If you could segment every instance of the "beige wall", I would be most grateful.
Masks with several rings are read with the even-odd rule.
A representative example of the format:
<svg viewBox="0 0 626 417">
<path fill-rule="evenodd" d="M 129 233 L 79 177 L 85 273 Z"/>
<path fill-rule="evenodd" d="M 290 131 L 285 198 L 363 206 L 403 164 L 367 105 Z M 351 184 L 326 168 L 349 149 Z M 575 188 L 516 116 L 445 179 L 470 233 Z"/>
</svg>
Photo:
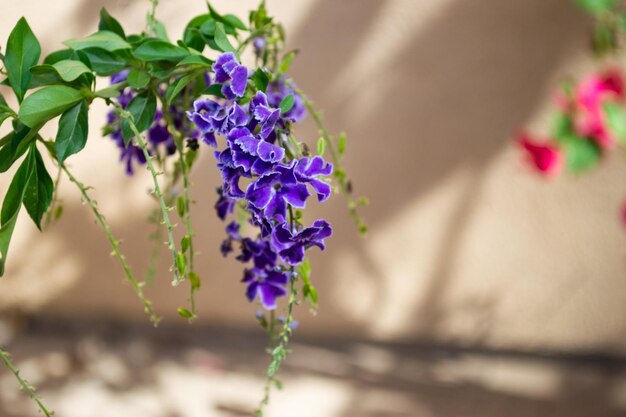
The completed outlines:
<svg viewBox="0 0 626 417">
<path fill-rule="evenodd" d="M 620 156 L 609 157 L 598 171 L 580 178 L 564 177 L 547 184 L 527 172 L 510 140 L 515 130 L 529 124 L 543 130 L 550 91 L 562 74 L 579 76 L 592 67 L 586 50 L 589 21 L 566 0 L 386 0 L 268 0 L 269 8 L 285 22 L 292 46 L 302 49 L 292 74 L 325 110 L 330 129 L 349 133 L 349 154 L 346 163 L 354 178 L 357 192 L 369 196 L 372 203 L 365 211 L 371 231 L 367 240 L 356 237 L 340 196 L 314 213 L 331 219 L 336 232 L 326 253 L 314 255 L 314 278 L 320 288 L 321 302 L 318 316 L 313 318 L 301 307 L 302 332 L 345 334 L 387 339 L 411 338 L 524 349 L 597 350 L 626 353 L 626 280 L 625 232 L 618 222 L 617 211 L 626 192 L 621 180 L 626 172 Z M 65 213 L 61 221 L 40 237 L 25 215 L 19 221 L 6 276 L 0 283 L 0 306 L 4 309 L 19 308 L 55 316 L 95 317 L 110 316 L 144 320 L 140 306 L 109 253 L 106 241 L 70 183 L 62 183 Z M 91 116 L 91 136 L 85 152 L 71 163 L 76 176 L 95 187 L 94 192 L 137 272 L 146 270 L 148 226 L 142 221 L 152 206 L 144 192 L 150 184 L 146 174 L 128 180 L 116 163 L 117 151 L 111 141 L 98 137 L 106 109 L 102 107 Z M 244 300 L 240 267 L 233 259 L 222 259 L 217 250 L 223 231 L 212 210 L 218 178 L 208 152 L 194 171 L 192 191 L 198 203 L 193 207 L 204 285 L 199 297 L 203 323 L 254 326 L 254 307 Z M 47 51 L 58 48 L 63 39 L 85 35 L 96 28 L 98 8 L 103 5 L 134 30 L 140 30 L 148 1 L 2 1 L 0 36 L 4 41 L 16 19 L 25 14 Z M 170 288 L 168 273 L 161 273 L 150 295 L 169 323 L 176 322 L 175 308 L 185 303 L 187 287 Z M 204 8 L 202 1 L 162 0 L 159 15 L 178 35 L 186 21 Z M 242 12 L 254 1 L 228 2 L 214 1 L 218 9 Z M 309 123 L 298 135 L 314 143 L 317 136 Z M 0 182 L 3 193 L 9 181 L 3 177 Z"/>
</svg>

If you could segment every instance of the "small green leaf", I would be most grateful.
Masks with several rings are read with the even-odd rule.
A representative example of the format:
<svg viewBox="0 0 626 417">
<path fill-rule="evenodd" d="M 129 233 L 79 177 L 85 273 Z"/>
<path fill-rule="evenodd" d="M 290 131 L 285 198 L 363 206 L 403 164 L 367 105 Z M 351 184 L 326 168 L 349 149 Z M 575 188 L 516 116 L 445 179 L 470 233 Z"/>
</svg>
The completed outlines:
<svg viewBox="0 0 626 417">
<path fill-rule="evenodd" d="M 626 112 L 624 108 L 620 105 L 615 103 L 608 102 L 604 104 L 603 109 L 608 122 L 608 126 L 611 131 L 619 142 L 626 145 Z"/>
<path fill-rule="evenodd" d="M 63 80 L 67 82 L 70 82 L 75 80 L 79 77 L 84 74 L 92 74 L 91 69 L 86 66 L 85 64 L 80 61 L 74 60 L 61 60 L 52 65 L 52 66 Z"/>
<path fill-rule="evenodd" d="M 85 38 L 65 41 L 64 44 L 75 50 L 81 50 L 91 48 L 96 48 L 105 50 L 111 52 L 127 49 L 131 49 L 131 45 L 116 33 L 106 30 L 101 30 Z"/>
<path fill-rule="evenodd" d="M 189 55 L 181 60 L 176 66 L 178 67 L 186 65 L 191 66 L 198 66 L 210 68 L 214 62 L 207 58 L 202 55 Z"/>
<path fill-rule="evenodd" d="M 136 57 L 145 61 L 157 61 L 161 60 L 168 61 L 179 61 L 189 55 L 188 51 L 180 47 L 161 40 L 151 40 L 140 45 L 133 53 Z"/>
<path fill-rule="evenodd" d="M 166 103 L 170 106 L 173 102 L 188 84 L 195 78 L 195 74 L 191 73 L 193 74 L 188 74 L 182 77 L 177 79 L 168 86 L 166 93 Z"/>
<path fill-rule="evenodd" d="M 192 288 L 197 289 L 199 289 L 201 285 L 201 281 L 198 275 L 194 272 L 189 272 L 188 277 L 189 280 L 192 287 Z"/>
<path fill-rule="evenodd" d="M 346 147 L 347 137 L 345 133 L 343 132 L 339 134 L 338 139 L 338 146 L 337 144 L 339 154 L 341 155 L 345 153 Z"/>
<path fill-rule="evenodd" d="M 182 276 L 184 276 L 186 272 L 186 258 L 185 256 L 182 252 L 178 252 L 176 256 L 176 266 L 178 273 Z"/>
<path fill-rule="evenodd" d="M 317 153 L 318 155 L 323 156 L 325 149 L 326 143 L 324 139 L 320 137 L 317 142 Z"/>
<path fill-rule="evenodd" d="M 35 170 L 35 157 L 31 152 L 24 160 L 15 174 L 9 186 L 2 205 L 2 209 L 0 213 L 0 277 L 4 274 L 7 257 L 11 239 L 26 190 L 28 184 L 31 176 Z"/>
<path fill-rule="evenodd" d="M 183 253 L 187 253 L 186 252 L 189 247 L 190 241 L 190 239 L 188 235 L 185 235 L 181 240 L 181 250 Z"/>
<path fill-rule="evenodd" d="M 289 69 L 294 59 L 298 52 L 297 50 L 293 50 L 284 55 L 281 61 L 279 68 L 280 73 L 286 73 Z"/>
<path fill-rule="evenodd" d="M 125 39 L 126 37 L 125 33 L 120 23 L 108 13 L 108 11 L 103 7 L 100 11 L 100 21 L 98 27 L 99 30 L 103 30 L 112 32 L 116 34 Z"/>
<path fill-rule="evenodd" d="M 20 121 L 31 128 L 35 126 L 43 123 L 59 115 L 80 101 L 84 98 L 80 91 L 70 87 L 59 85 L 55 85 L 42 88 L 34 92 L 25 98 L 19 110 L 18 114 Z"/>
<path fill-rule="evenodd" d="M 35 154 L 35 168 L 32 173 L 27 184 L 23 199 L 24 206 L 39 230 L 41 230 L 41 219 L 51 204 L 54 188 L 52 179 L 47 171 L 42 159 L 41 155 L 33 143 L 30 152 Z"/>
<path fill-rule="evenodd" d="M 116 53 L 109 52 L 105 50 L 96 48 L 88 48 L 82 50 L 90 61 L 91 67 L 95 73 L 101 76 L 107 76 L 115 74 L 121 71 L 129 66 L 126 60 L 121 57 Z"/>
<path fill-rule="evenodd" d="M 0 173 L 5 172 L 12 166 L 14 162 L 22 156 L 26 151 L 30 142 L 29 137 L 34 136 L 30 128 L 20 124 L 16 129 L 10 132 L 0 140 L 2 144 L 0 148 Z"/>
<path fill-rule="evenodd" d="M 53 65 L 55 63 L 64 60 L 71 59 L 75 51 L 68 49 L 61 50 L 55 51 L 46 56 L 43 62 L 43 64 Z"/>
<path fill-rule="evenodd" d="M 256 87 L 259 91 L 265 92 L 270 81 L 270 78 L 267 72 L 261 68 L 257 68 L 252 77 L 252 79 Z"/>
<path fill-rule="evenodd" d="M 132 69 L 129 73 L 127 77 L 127 81 L 129 86 L 137 90 L 142 89 L 148 85 L 150 81 L 150 75 L 143 71 L 136 69 Z"/>
<path fill-rule="evenodd" d="M 86 143 L 88 135 L 88 107 L 86 101 L 81 101 L 65 112 L 61 117 L 59 121 L 59 125 L 55 142 L 56 155 L 59 163 L 63 163 L 66 158 L 81 151 L 84 147 Z"/>
<path fill-rule="evenodd" d="M 215 36 L 214 40 L 219 49 L 224 52 L 231 52 L 236 53 L 236 49 L 233 46 L 228 39 L 224 28 L 224 24 L 218 21 L 215 26 Z"/>
<path fill-rule="evenodd" d="M 165 25 L 160 21 L 156 20 L 154 28 L 156 36 L 160 39 L 167 42 L 170 42 Z"/>
<path fill-rule="evenodd" d="M 585 138 L 575 137 L 571 137 L 566 141 L 561 143 L 566 155 L 566 164 L 569 170 L 576 173 L 586 170 L 594 166 L 599 162 L 601 155 L 601 150 L 597 144 L 593 141 Z"/>
<path fill-rule="evenodd" d="M 294 94 L 290 94 L 285 97 L 282 100 L 279 105 L 282 114 L 284 114 L 291 110 L 295 102 Z"/>
<path fill-rule="evenodd" d="M 225 98 L 225 97 L 221 91 L 223 86 L 222 84 L 212 84 L 203 91 L 202 91 L 201 95 L 211 95 L 216 96 L 221 98 Z"/>
<path fill-rule="evenodd" d="M 185 199 L 181 196 L 179 196 L 177 200 L 177 211 L 180 217 L 183 218 L 185 214 L 186 211 L 185 206 Z"/>
<path fill-rule="evenodd" d="M 177 311 L 178 311 L 178 313 L 181 317 L 189 319 L 194 317 L 193 313 L 187 309 L 182 307 L 179 307 Z"/>
<path fill-rule="evenodd" d="M 16 95 L 20 103 L 23 99 L 25 94 L 29 87 L 31 76 L 29 71 L 30 67 L 36 65 L 39 59 L 41 52 L 40 44 L 30 28 L 26 20 L 22 17 L 18 22 L 10 34 L 8 40 L 4 59 L 4 63 L 9 83 Z"/>
<path fill-rule="evenodd" d="M 152 125 L 156 111 L 156 97 L 152 92 L 148 91 L 147 92 L 140 94 L 133 98 L 127 107 L 126 110 L 130 112 L 133 117 L 134 122 L 140 134 Z M 130 127 L 128 120 L 124 119 L 122 123 L 122 131 L 125 144 L 128 145 L 134 136 L 133 132 Z"/>
<path fill-rule="evenodd" d="M 247 26 L 236 16 L 231 14 L 223 15 L 223 19 L 226 23 L 235 28 L 246 31 L 248 30 Z"/>
</svg>

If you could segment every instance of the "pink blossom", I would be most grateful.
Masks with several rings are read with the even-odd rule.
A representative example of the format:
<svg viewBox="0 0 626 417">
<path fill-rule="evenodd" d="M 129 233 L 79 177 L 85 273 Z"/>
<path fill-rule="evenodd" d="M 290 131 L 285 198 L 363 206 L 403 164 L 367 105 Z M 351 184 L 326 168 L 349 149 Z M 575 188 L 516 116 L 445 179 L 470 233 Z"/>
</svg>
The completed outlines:
<svg viewBox="0 0 626 417">
<path fill-rule="evenodd" d="M 530 138 L 527 133 L 522 133 L 517 136 L 517 141 L 526 152 L 528 161 L 539 173 L 547 177 L 555 176 L 562 171 L 564 164 L 564 159 L 562 153 L 556 145 L 545 143 L 543 144 Z"/>
<path fill-rule="evenodd" d="M 586 78 L 577 86 L 575 96 L 576 103 L 579 111 L 576 116 L 575 121 L 576 130 L 583 136 L 591 138 L 597 142 L 599 146 L 605 149 L 612 149 L 615 145 L 615 140 L 609 129 L 608 129 L 602 106 L 606 101 L 617 100 L 622 100 L 624 97 L 624 81 L 622 73 L 617 70 L 612 69 L 600 74 L 591 75 Z"/>
</svg>

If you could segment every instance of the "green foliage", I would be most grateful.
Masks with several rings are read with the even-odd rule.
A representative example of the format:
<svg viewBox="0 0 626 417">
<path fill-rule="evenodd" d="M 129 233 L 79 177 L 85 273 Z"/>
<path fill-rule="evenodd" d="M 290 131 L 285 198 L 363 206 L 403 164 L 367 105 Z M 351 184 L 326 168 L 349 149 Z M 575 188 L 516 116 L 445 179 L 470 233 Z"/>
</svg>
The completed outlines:
<svg viewBox="0 0 626 417">
<path fill-rule="evenodd" d="M 96 74 L 103 76 L 107 76 L 115 74 L 129 67 L 129 63 L 118 53 L 109 52 L 103 49 L 95 48 L 87 48 L 81 50 L 89 60 L 90 66 Z"/>
<path fill-rule="evenodd" d="M 131 49 L 131 45 L 116 33 L 106 30 L 101 30 L 83 39 L 76 39 L 65 41 L 64 44 L 75 50 L 82 50 L 90 48 L 96 48 L 105 50 L 111 52 L 127 49 Z"/>
<path fill-rule="evenodd" d="M 593 141 L 588 139 L 575 136 L 571 136 L 561 142 L 561 144 L 565 152 L 566 158 L 566 165 L 569 170 L 575 173 L 578 173 L 594 167 L 599 161 L 601 157 L 601 148 Z"/>
<path fill-rule="evenodd" d="M 284 114 L 291 110 L 295 102 L 295 99 L 293 94 L 289 94 L 283 98 L 279 105 L 282 114 Z"/>
<path fill-rule="evenodd" d="M 317 154 L 321 156 L 324 154 L 325 150 L 326 143 L 324 139 L 325 138 L 319 138 L 317 142 Z"/>
<path fill-rule="evenodd" d="M 189 85 L 189 83 L 193 81 L 196 76 L 193 72 L 177 79 L 171 83 L 168 87 L 166 91 L 166 102 L 169 106 L 174 101 L 183 90 L 183 89 Z"/>
<path fill-rule="evenodd" d="M 107 31 L 112 32 L 116 34 L 125 40 L 126 36 L 124 30 L 119 22 L 109 14 L 107 10 L 103 7 L 100 11 L 100 21 L 98 27 L 99 31 Z"/>
<path fill-rule="evenodd" d="M 151 78 L 149 74 L 144 71 L 136 69 L 132 69 L 128 74 L 127 79 L 128 85 L 134 89 L 139 90 L 145 88 L 150 82 Z"/>
<path fill-rule="evenodd" d="M 616 0 L 574 0 L 578 5 L 595 14 L 601 13 L 614 7 L 616 3 Z"/>
<path fill-rule="evenodd" d="M 25 98 L 19 110 L 18 116 L 21 122 L 32 128 L 45 122 L 61 114 L 84 98 L 81 92 L 71 87 L 59 85 L 48 86 L 36 91 Z"/>
<path fill-rule="evenodd" d="M 81 101 L 63 113 L 60 119 L 56 138 L 55 142 L 56 156 L 59 163 L 63 163 L 66 158 L 81 151 L 84 147 L 86 143 L 88 135 L 88 106 L 85 101 Z"/>
<path fill-rule="evenodd" d="M 214 39 L 215 43 L 219 49 L 224 52 L 231 52 L 236 53 L 236 49 L 234 47 L 230 42 L 227 37 L 224 25 L 221 21 L 215 24 L 215 37 Z"/>
<path fill-rule="evenodd" d="M 41 230 L 41 219 L 51 204 L 54 189 L 52 179 L 47 171 L 42 159 L 41 155 L 34 144 L 31 146 L 29 154 L 33 152 L 35 163 L 28 181 L 23 198 L 24 206 L 37 227 Z"/>
<path fill-rule="evenodd" d="M 626 111 L 622 105 L 616 103 L 608 102 L 603 105 L 604 113 L 606 117 L 608 126 L 611 131 L 615 137 L 621 144 L 626 145 Z"/>
<path fill-rule="evenodd" d="M 279 69 L 280 73 L 286 73 L 289 69 L 294 59 L 297 54 L 297 51 L 291 51 L 286 54 L 283 57 L 280 64 Z"/>
<path fill-rule="evenodd" d="M 161 40 L 150 40 L 140 45 L 133 53 L 135 57 L 148 62 L 155 61 L 175 61 L 177 62 L 189 55 L 189 52 L 183 48 Z"/>
<path fill-rule="evenodd" d="M 267 72 L 267 71 L 261 68 L 257 68 L 252 77 L 253 82 L 256 88 L 260 91 L 265 92 L 270 81 L 270 77 Z"/>
<path fill-rule="evenodd" d="M 34 152 L 30 152 L 22 163 L 14 176 L 5 196 L 0 213 L 0 276 L 4 275 L 5 266 L 11 239 L 28 184 L 36 166 L 35 157 Z"/>
<path fill-rule="evenodd" d="M 7 44 L 4 62 L 9 83 L 20 102 L 23 100 L 25 93 L 29 88 L 31 76 L 29 68 L 37 64 L 41 53 L 41 48 L 39 43 L 25 19 L 21 18 L 16 25 L 9 36 Z"/>
</svg>

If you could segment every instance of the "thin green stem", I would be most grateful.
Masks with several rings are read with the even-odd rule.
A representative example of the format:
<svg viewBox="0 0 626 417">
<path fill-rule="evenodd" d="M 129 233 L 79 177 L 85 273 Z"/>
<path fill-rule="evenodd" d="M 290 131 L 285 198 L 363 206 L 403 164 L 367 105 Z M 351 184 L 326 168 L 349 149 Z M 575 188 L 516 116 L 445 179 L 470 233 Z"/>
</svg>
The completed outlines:
<svg viewBox="0 0 626 417">
<path fill-rule="evenodd" d="M 0 347 L 0 357 L 4 363 L 11 373 L 15 376 L 19 383 L 21 389 L 25 391 L 29 396 L 37 405 L 41 412 L 47 417 L 52 417 L 55 411 L 48 410 L 41 400 L 37 395 L 34 387 L 30 385 L 27 381 L 20 376 L 20 371 L 14 366 L 9 357 L 11 355 Z"/>
<path fill-rule="evenodd" d="M 175 139 L 175 143 L 179 157 L 179 164 L 183 182 L 183 214 L 182 219 L 185 224 L 188 241 L 188 272 L 195 274 L 194 258 L 195 254 L 194 250 L 193 239 L 194 234 L 192 229 L 190 209 L 191 206 L 189 172 L 189 167 L 186 160 L 184 149 L 184 139 L 185 123 L 183 123 L 180 131 L 176 130 L 168 106 L 163 97 L 159 95 L 162 107 L 162 110 L 166 123 Z M 190 282 L 190 295 L 189 299 L 192 315 L 191 319 L 196 318 L 196 312 L 195 293 L 198 288 L 193 282 Z M 188 89 L 185 89 L 185 94 L 183 100 L 185 104 L 189 100 Z"/>
<path fill-rule="evenodd" d="M 158 0 L 151 0 L 151 7 L 149 12 L 147 16 L 146 26 L 146 32 L 151 35 L 156 34 L 156 9 L 158 5 Z"/>
<path fill-rule="evenodd" d="M 340 189 L 348 202 L 348 206 L 349 212 L 355 223 L 360 233 L 366 233 L 367 229 L 366 223 L 358 211 L 358 207 L 362 204 L 357 200 L 355 200 L 352 194 L 352 187 L 351 182 L 341 167 L 341 155 L 333 137 L 329 132 L 325 126 L 321 115 L 311 99 L 307 96 L 305 92 L 298 88 L 292 81 L 288 81 L 289 86 L 300 96 L 306 109 L 312 116 L 317 126 L 318 131 L 325 143 L 326 147 L 329 151 L 335 168 L 335 176 L 338 180 Z M 341 173 L 341 175 L 336 174 Z"/>
<path fill-rule="evenodd" d="M 63 171 L 60 166 L 58 169 L 57 175 L 55 179 L 53 187 L 54 191 L 52 202 L 46 214 L 45 220 L 44 222 L 43 229 L 47 229 L 51 223 L 53 219 L 57 216 L 56 212 L 59 198 L 58 199 L 59 191 L 59 186 Z"/>
<path fill-rule="evenodd" d="M 177 250 L 173 235 L 173 228 L 169 216 L 170 210 L 166 204 L 164 197 L 161 191 L 158 179 L 159 174 L 156 170 L 152 161 L 152 157 L 147 149 L 147 145 L 134 122 L 132 114 L 125 110 L 116 102 L 116 107 L 121 117 L 128 121 L 130 129 L 133 133 L 135 141 L 142 151 L 145 157 L 148 169 L 153 179 L 154 187 L 154 194 L 159 201 L 161 208 L 161 212 L 167 232 L 168 242 L 168 248 L 172 254 L 173 260 L 173 264 L 172 268 L 174 273 L 173 285 L 179 285 L 182 281 L 184 277 L 180 273 L 177 261 Z"/>
<path fill-rule="evenodd" d="M 120 241 L 115 238 L 104 216 L 100 211 L 95 200 L 90 197 L 88 193 L 88 188 L 74 177 L 64 164 L 61 164 L 60 167 L 70 180 L 73 183 L 78 187 L 81 193 L 83 201 L 90 207 L 95 216 L 97 221 L 104 231 L 109 241 L 113 251 L 112 253 L 117 257 L 124 271 L 127 280 L 133 287 L 138 297 L 143 304 L 144 310 L 149 316 L 152 323 L 156 326 L 160 320 L 153 308 L 151 301 L 147 299 L 143 291 L 143 285 L 139 280 L 134 277 L 131 270 L 119 248 Z"/>
</svg>

